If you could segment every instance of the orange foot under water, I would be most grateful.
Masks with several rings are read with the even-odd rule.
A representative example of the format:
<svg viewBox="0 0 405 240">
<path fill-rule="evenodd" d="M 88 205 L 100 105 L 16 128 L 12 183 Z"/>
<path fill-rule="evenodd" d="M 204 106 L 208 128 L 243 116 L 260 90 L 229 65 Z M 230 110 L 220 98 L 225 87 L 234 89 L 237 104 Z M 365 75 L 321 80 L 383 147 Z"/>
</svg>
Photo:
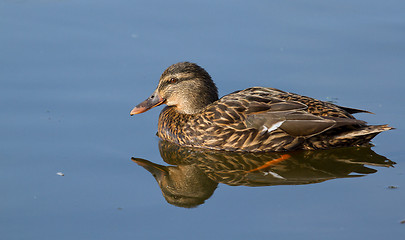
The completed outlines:
<svg viewBox="0 0 405 240">
<path fill-rule="evenodd" d="M 284 154 L 280 156 L 282 157 L 266 162 L 266 163 L 262 164 L 264 165 L 258 167 L 254 169 L 252 169 L 248 171 L 245 171 L 248 173 L 261 170 L 277 164 L 290 158 L 292 156 L 288 154 Z"/>
</svg>

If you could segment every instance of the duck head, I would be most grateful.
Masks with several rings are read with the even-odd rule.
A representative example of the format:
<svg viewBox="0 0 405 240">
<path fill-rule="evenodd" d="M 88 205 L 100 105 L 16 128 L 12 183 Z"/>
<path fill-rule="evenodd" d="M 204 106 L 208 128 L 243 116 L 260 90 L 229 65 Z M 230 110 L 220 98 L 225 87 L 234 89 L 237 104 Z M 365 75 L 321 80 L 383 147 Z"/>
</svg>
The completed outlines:
<svg viewBox="0 0 405 240">
<path fill-rule="evenodd" d="M 157 87 L 150 97 L 135 107 L 130 113 L 130 115 L 139 114 L 164 103 L 170 106 L 175 107 L 178 112 L 186 114 L 194 114 L 199 112 L 209 104 L 217 100 L 218 100 L 218 92 L 216 87 L 209 74 L 201 67 L 194 63 L 186 62 L 181 62 L 172 65 L 165 70 L 161 76 Z"/>
</svg>

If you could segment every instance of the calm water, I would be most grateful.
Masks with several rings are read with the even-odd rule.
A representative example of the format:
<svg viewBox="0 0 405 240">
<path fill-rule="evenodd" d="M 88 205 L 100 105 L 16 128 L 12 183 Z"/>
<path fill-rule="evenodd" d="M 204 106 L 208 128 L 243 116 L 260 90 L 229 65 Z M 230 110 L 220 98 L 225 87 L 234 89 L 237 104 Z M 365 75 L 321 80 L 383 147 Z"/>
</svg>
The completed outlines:
<svg viewBox="0 0 405 240">
<path fill-rule="evenodd" d="M 217 1 L 213 3 L 182 1 L 129 1 L 5 0 L 0 2 L 0 163 L 0 239 L 270 239 L 403 239 L 405 233 L 405 179 L 405 151 L 403 145 L 405 109 L 403 101 L 405 66 L 405 1 L 395 1 Z M 216 82 L 221 95 L 252 86 L 268 86 L 336 102 L 341 105 L 369 110 L 377 114 L 359 114 L 358 117 L 372 124 L 390 124 L 395 130 L 383 133 L 374 139 L 375 148 L 358 151 L 350 149 L 293 155 L 291 160 L 278 163 L 264 174 L 241 168 L 242 174 L 228 174 L 226 166 L 246 162 L 254 168 L 273 158 L 259 157 L 209 156 L 211 163 L 206 155 L 197 154 L 185 162 L 180 150 L 165 151 L 155 134 L 160 107 L 134 117 L 129 117 L 129 111 L 153 91 L 161 73 L 168 65 L 184 60 L 196 62 L 206 68 Z M 174 174 L 165 176 L 165 183 L 175 187 L 176 192 L 163 192 L 150 172 L 155 168 L 170 169 Z M 191 204 L 194 208 L 177 207 L 175 201 L 196 199 L 193 194 L 200 194 L 200 202 Z"/>
</svg>

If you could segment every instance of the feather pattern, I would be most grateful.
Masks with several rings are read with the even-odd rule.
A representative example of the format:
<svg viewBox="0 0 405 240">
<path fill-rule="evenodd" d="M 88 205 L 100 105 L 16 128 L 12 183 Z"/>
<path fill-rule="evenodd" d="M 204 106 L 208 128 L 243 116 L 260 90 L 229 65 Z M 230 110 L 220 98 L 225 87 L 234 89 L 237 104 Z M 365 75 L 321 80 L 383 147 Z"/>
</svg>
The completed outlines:
<svg viewBox="0 0 405 240">
<path fill-rule="evenodd" d="M 281 151 L 301 149 L 322 149 L 343 146 L 362 145 L 368 143 L 370 137 L 359 139 L 351 136 L 355 133 L 361 132 L 366 135 L 370 133 L 375 134 L 390 129 L 385 126 L 367 126 L 364 121 L 358 120 L 346 111 L 333 104 L 270 88 L 254 87 L 228 95 L 209 105 L 201 112 L 192 116 L 179 113 L 172 107 L 168 107 L 163 110 L 159 118 L 159 128 L 158 135 L 161 139 L 177 143 L 184 146 L 209 148 L 218 150 L 258 152 L 265 151 Z M 347 133 L 353 138 L 344 138 Z"/>
<path fill-rule="evenodd" d="M 157 90 L 146 100 L 133 109 L 131 114 L 140 113 L 165 102 L 168 106 L 163 109 L 159 117 L 158 131 L 157 135 L 163 140 L 176 143 L 183 146 L 204 148 L 218 150 L 258 152 L 321 149 L 340 147 L 367 145 L 371 139 L 379 133 L 393 128 L 386 125 L 369 126 L 363 121 L 355 119 L 351 113 L 368 112 L 363 110 L 343 107 L 316 99 L 272 88 L 254 87 L 232 93 L 218 99 L 215 85 L 207 72 L 196 64 L 184 62 L 172 65 L 162 74 Z"/>
</svg>

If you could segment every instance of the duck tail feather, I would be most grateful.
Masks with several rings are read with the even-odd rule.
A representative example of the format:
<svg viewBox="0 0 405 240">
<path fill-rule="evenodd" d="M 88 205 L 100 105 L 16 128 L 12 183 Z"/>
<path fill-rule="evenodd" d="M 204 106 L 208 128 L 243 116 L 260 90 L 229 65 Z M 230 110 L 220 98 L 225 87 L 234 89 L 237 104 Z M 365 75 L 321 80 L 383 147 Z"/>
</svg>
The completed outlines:
<svg viewBox="0 0 405 240">
<path fill-rule="evenodd" d="M 387 124 L 385 125 L 373 125 L 367 126 L 363 128 L 343 133 L 335 137 L 336 140 L 343 139 L 354 138 L 363 137 L 369 140 L 371 140 L 373 137 L 382 132 L 394 129 L 394 128 L 387 125 Z"/>
</svg>

